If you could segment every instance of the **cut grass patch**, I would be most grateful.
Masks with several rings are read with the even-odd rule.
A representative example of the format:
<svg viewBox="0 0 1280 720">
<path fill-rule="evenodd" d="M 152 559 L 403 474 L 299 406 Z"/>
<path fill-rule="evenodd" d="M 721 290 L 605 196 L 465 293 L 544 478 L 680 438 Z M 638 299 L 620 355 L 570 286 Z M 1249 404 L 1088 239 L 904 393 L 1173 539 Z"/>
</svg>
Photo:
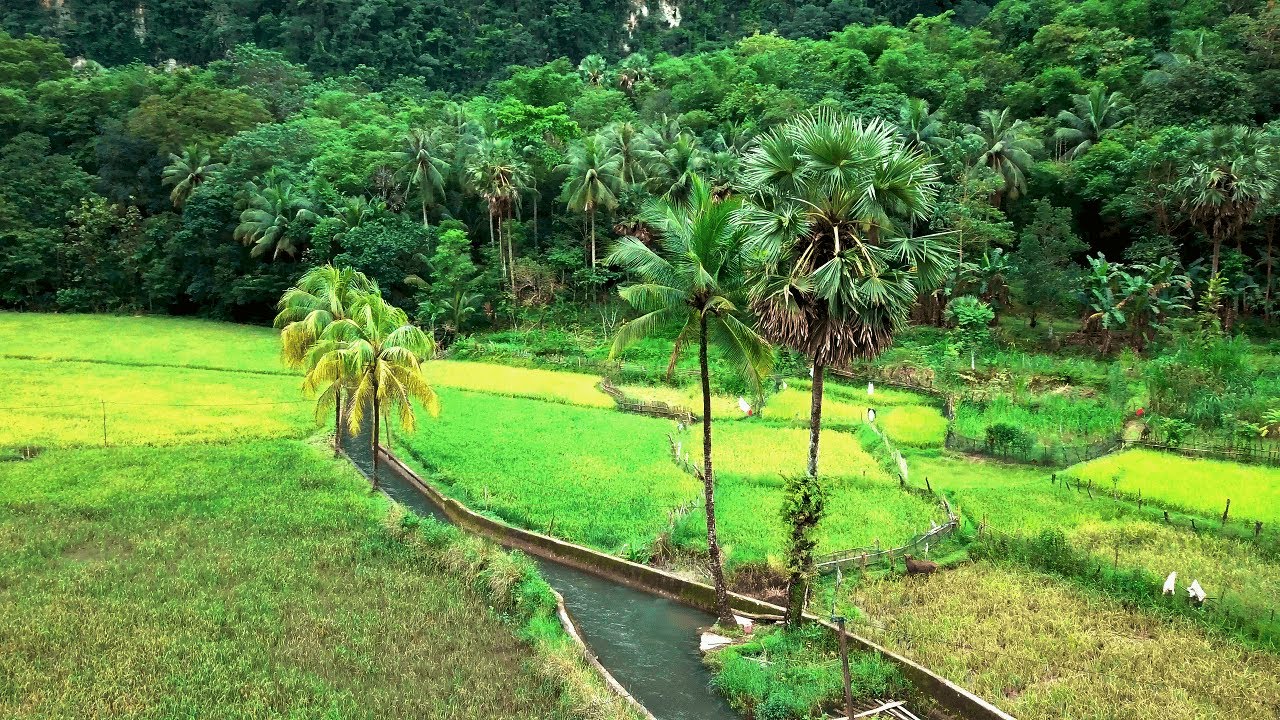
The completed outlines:
<svg viewBox="0 0 1280 720">
<path fill-rule="evenodd" d="M 325 450 L 287 441 L 240 445 L 49 452 L 30 462 L 0 464 L 0 648 L 0 714 L 7 718 L 82 717 L 317 717 L 380 718 L 579 717 L 561 677 L 541 667 L 543 658 L 495 616 L 498 611 L 521 615 L 514 604 L 485 594 L 488 576 L 447 567 L 445 547 L 460 541 L 440 527 L 426 543 L 401 542 L 383 526 L 387 506 L 346 463 L 325 459 Z M 490 573 L 519 580 L 522 566 L 494 558 Z"/>
<path fill-rule="evenodd" d="M 1215 460 L 1190 458 L 1175 454 L 1142 449 L 1136 449 L 1106 456 L 1068 469 L 1068 475 L 1088 482 L 1092 480 L 1098 490 L 1108 492 L 1114 487 L 1121 493 L 1134 497 L 1140 491 L 1144 498 L 1213 517 L 1221 515 L 1229 498 L 1231 502 L 1230 516 L 1238 518 L 1246 518 L 1270 524 L 1280 522 L 1280 468 L 1241 464 Z"/>
</svg>

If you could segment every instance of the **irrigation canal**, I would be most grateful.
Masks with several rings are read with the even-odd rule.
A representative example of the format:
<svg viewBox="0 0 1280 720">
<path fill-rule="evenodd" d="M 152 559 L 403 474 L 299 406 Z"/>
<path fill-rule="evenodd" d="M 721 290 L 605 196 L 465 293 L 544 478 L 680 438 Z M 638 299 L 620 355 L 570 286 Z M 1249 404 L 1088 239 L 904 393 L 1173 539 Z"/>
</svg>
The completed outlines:
<svg viewBox="0 0 1280 720">
<path fill-rule="evenodd" d="M 697 628 L 714 624 L 713 615 L 549 560 L 533 557 L 543 577 L 562 596 L 581 633 L 600 663 L 638 700 L 660 720 L 740 720 L 740 716 L 709 686 L 711 675 L 700 660 Z M 422 516 L 428 516 L 447 523 L 447 517 L 431 500 L 394 472 L 383 468 L 379 474 L 381 488 L 393 499 Z M 343 444 L 353 462 L 367 477 L 372 468 L 368 429 Z"/>
</svg>

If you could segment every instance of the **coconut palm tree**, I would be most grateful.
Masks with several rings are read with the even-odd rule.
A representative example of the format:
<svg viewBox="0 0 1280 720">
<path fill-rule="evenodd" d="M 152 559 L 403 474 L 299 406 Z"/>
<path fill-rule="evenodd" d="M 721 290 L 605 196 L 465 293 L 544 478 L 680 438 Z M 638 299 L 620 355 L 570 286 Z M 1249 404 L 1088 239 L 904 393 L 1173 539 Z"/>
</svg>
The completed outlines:
<svg viewBox="0 0 1280 720">
<path fill-rule="evenodd" d="M 1097 86 L 1087 94 L 1073 95 L 1074 109 L 1059 112 L 1057 119 L 1061 126 L 1054 134 L 1054 138 L 1061 148 L 1062 158 L 1069 160 L 1081 156 L 1100 140 L 1104 133 L 1125 123 L 1133 109 L 1118 92 L 1108 94 L 1103 87 Z"/>
<path fill-rule="evenodd" d="M 531 184 L 529 166 L 519 156 L 510 138 L 484 139 L 476 151 L 467 162 L 467 176 L 470 188 L 486 201 L 488 207 L 490 236 L 493 241 L 495 226 L 497 231 L 496 242 L 499 250 L 503 275 L 514 288 L 514 248 L 511 239 L 504 231 L 504 222 L 513 218 L 515 209 L 521 203 L 521 195 Z"/>
<path fill-rule="evenodd" d="M 616 156 L 619 181 L 626 186 L 636 185 L 644 182 L 646 178 L 645 164 L 652 147 L 649 140 L 637 126 L 631 122 L 619 121 L 605 127 L 602 134 L 606 147 L 606 152 Z"/>
<path fill-rule="evenodd" d="M 685 131 L 680 133 L 668 144 L 663 145 L 654 143 L 654 149 L 649 152 L 648 174 L 650 191 L 674 201 L 679 202 L 687 200 L 694 176 L 704 172 L 708 162 L 706 153 L 699 145 L 696 139 L 691 133 Z"/>
<path fill-rule="evenodd" d="M 372 412 L 373 488 L 378 488 L 378 443 L 382 419 L 396 412 L 404 430 L 412 431 L 417 418 L 411 401 L 418 400 L 433 417 L 439 413 L 439 399 L 423 375 L 422 365 L 436 351 L 433 339 L 408 321 L 404 311 L 386 302 L 374 285 L 371 291 L 357 294 L 347 316 L 329 323 L 324 329 L 306 361 L 311 368 L 304 381 L 304 389 L 309 392 L 328 393 L 334 385 L 349 387 L 347 418 L 349 433 L 358 433 L 367 410 Z"/>
<path fill-rule="evenodd" d="M 644 315 L 621 326 L 615 338 L 611 355 L 615 356 L 631 344 L 677 324 L 681 325 L 668 365 L 669 374 L 687 345 L 697 342 L 702 393 L 703 466 L 702 470 L 710 570 L 715 584 L 717 617 L 722 624 L 733 625 L 716 526 L 712 448 L 712 414 L 708 350 L 714 345 L 756 388 L 774 363 L 771 347 L 745 321 L 746 300 L 743 282 L 744 230 L 732 220 L 741 203 L 738 199 L 715 200 L 709 185 L 694 176 L 688 203 L 654 199 L 642 209 L 643 221 L 659 235 L 655 251 L 635 237 L 623 238 L 612 250 L 606 262 L 624 267 L 642 280 L 621 290 L 620 295 Z"/>
<path fill-rule="evenodd" d="M 174 208 L 181 208 L 199 186 L 217 175 L 225 166 L 221 163 L 212 162 L 209 152 L 189 147 L 180 155 L 169 153 L 170 164 L 165 167 L 162 173 L 162 184 L 174 186 L 170 195 Z"/>
<path fill-rule="evenodd" d="M 450 148 L 440 140 L 437 132 L 421 129 L 413 129 L 407 134 L 405 149 L 394 154 L 400 166 L 399 171 L 410 187 L 417 186 L 419 193 L 424 227 L 428 227 L 428 206 L 444 195 L 444 173 L 448 166 L 447 155 Z"/>
<path fill-rule="evenodd" d="M 854 359 L 874 357 L 884 350 L 905 322 L 917 296 L 941 286 L 956 253 L 946 236 L 913 236 L 910 228 L 930 217 L 938 192 L 937 170 L 920 151 L 906 149 L 892 128 L 877 119 L 868 123 L 823 109 L 763 136 L 743 160 L 742 182 L 751 199 L 737 215 L 749 234 L 753 258 L 751 296 L 762 333 L 771 340 L 805 354 L 813 364 L 808 473 L 817 476 L 824 374 L 826 366 L 844 366 Z"/>
<path fill-rule="evenodd" d="M 607 72 L 607 65 L 605 59 L 601 56 L 597 54 L 591 54 L 584 57 L 580 63 L 578 68 L 583 80 L 593 85 L 599 86 L 603 83 Z"/>
<path fill-rule="evenodd" d="M 240 222 L 234 232 L 234 238 L 252 247 L 250 255 L 259 258 L 270 251 L 273 259 L 278 259 L 282 254 L 294 257 L 298 250 L 289 231 L 296 225 L 315 221 L 318 217 L 312 208 L 311 201 L 303 193 L 299 192 L 286 180 L 278 180 L 273 176 L 268 178 L 265 186 L 260 188 L 254 183 L 246 183 L 247 207 L 240 216 Z"/>
<path fill-rule="evenodd" d="M 904 139 L 905 144 L 910 148 L 930 152 L 935 152 L 950 144 L 941 134 L 942 111 L 931 112 L 927 101 L 917 98 L 909 98 L 900 109 L 897 129 Z"/>
<path fill-rule="evenodd" d="M 361 296 L 377 290 L 377 286 L 362 273 L 348 268 L 338 268 L 327 264 L 309 269 L 294 287 L 285 292 L 279 301 L 274 326 L 281 329 L 282 353 L 285 362 L 289 367 L 300 368 L 309 373 L 313 368 L 308 361 L 317 360 L 311 353 L 329 325 L 348 316 Z M 318 417 L 332 403 L 335 413 L 334 455 L 338 456 L 341 444 L 344 381 L 338 379 L 327 386 L 317 397 L 317 413 Z"/>
<path fill-rule="evenodd" d="M 978 126 L 967 126 L 967 131 L 980 140 L 982 149 L 979 160 L 1001 175 L 1004 181 L 1004 187 L 995 193 L 992 199 L 994 205 L 1000 206 L 1004 199 L 1015 200 L 1026 190 L 1026 175 L 1034 162 L 1033 155 L 1042 149 L 1042 142 L 1030 136 L 1028 127 L 1021 121 L 1011 117 L 1010 110 L 1006 108 L 1000 111 L 986 110 L 980 112 Z"/>
<path fill-rule="evenodd" d="M 1222 242 L 1235 238 L 1239 244 L 1243 228 L 1264 205 L 1280 194 L 1280 163 L 1275 161 L 1276 147 L 1266 136 L 1257 130 L 1240 126 L 1220 126 L 1202 131 L 1192 150 L 1192 160 L 1173 188 L 1190 220 L 1199 227 L 1212 244 L 1211 274 L 1217 276 Z"/>
<path fill-rule="evenodd" d="M 570 147 L 566 161 L 556 168 L 556 172 L 566 172 L 567 176 L 562 189 L 562 198 L 570 209 L 585 214 L 589 230 L 589 257 L 592 268 L 597 264 L 595 230 L 595 214 L 598 208 L 613 209 L 617 207 L 618 199 L 616 194 L 622 182 L 619 156 L 598 136 L 588 136 Z"/>
</svg>

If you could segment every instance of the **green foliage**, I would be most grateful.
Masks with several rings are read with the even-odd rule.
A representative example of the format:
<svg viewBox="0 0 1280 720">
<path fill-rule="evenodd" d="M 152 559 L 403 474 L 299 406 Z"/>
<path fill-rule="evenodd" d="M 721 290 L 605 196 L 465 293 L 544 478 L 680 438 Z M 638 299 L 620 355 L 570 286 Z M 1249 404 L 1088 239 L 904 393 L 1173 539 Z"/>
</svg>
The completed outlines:
<svg viewBox="0 0 1280 720">
<path fill-rule="evenodd" d="M 1028 433 L 1016 426 L 1004 423 L 993 423 L 986 428 L 985 441 L 988 451 L 1001 454 L 1024 454 L 1030 452 L 1034 444 L 1034 438 Z"/>
<path fill-rule="evenodd" d="M 730 704 L 743 713 L 761 720 L 802 720 L 843 702 L 843 681 L 834 639 L 825 628 L 811 625 L 792 630 L 762 629 L 745 642 L 712 653 L 705 659 L 715 673 L 711 684 L 729 699 Z M 897 668 L 885 659 L 870 653 L 852 653 L 850 663 L 853 697 L 857 699 L 899 696 L 910 686 Z"/>
<path fill-rule="evenodd" d="M 785 567 L 790 577 L 787 616 L 790 625 L 794 627 L 799 623 L 809 582 L 815 571 L 814 552 L 818 542 L 815 530 L 823 518 L 826 510 L 826 492 L 818 478 L 804 473 L 797 473 L 788 477 L 784 489 L 784 500 L 781 514 L 783 523 L 789 530 L 785 551 Z"/>
<path fill-rule="evenodd" d="M 952 336 L 956 345 L 963 350 L 973 352 L 987 344 L 990 339 L 990 326 L 995 317 L 995 313 L 989 305 L 975 297 L 965 295 L 953 299 L 947 304 L 946 313 L 947 320 L 953 324 Z"/>
</svg>

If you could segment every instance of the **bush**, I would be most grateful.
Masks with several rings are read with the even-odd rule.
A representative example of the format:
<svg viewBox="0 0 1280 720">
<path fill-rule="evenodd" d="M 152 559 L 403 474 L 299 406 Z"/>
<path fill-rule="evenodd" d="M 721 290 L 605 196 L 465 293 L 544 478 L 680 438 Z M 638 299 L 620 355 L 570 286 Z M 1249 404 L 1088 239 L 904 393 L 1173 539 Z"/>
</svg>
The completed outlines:
<svg viewBox="0 0 1280 720">
<path fill-rule="evenodd" d="M 997 423 L 987 427 L 985 441 L 989 452 L 1006 454 L 1029 453 L 1034 445 L 1034 437 L 1017 426 L 1004 423 Z"/>
</svg>

